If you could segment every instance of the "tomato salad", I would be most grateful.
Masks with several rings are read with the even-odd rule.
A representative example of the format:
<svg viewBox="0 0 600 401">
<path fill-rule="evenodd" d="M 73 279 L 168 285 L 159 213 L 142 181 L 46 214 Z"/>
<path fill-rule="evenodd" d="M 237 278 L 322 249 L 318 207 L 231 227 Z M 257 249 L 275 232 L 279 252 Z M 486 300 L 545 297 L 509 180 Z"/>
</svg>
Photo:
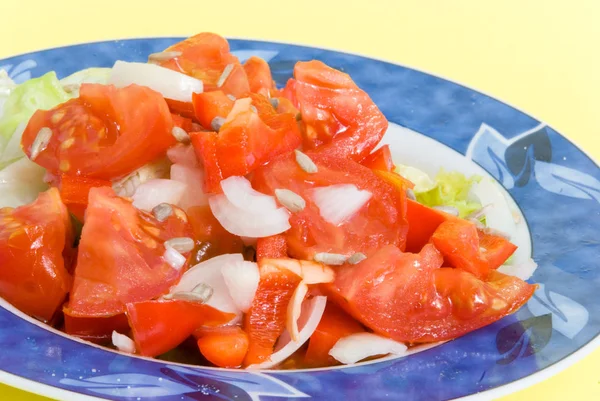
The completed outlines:
<svg viewBox="0 0 600 401">
<path fill-rule="evenodd" d="M 452 340 L 517 311 L 532 295 L 536 286 L 500 271 L 517 248 L 505 234 L 489 226 L 492 217 L 470 192 L 483 179 L 445 171 L 433 179 L 414 167 L 396 165 L 388 146 L 378 146 L 389 124 L 367 93 L 360 89 L 349 76 L 318 61 L 296 62 L 293 76 L 283 88 L 276 88 L 267 62 L 254 56 L 241 63 L 222 36 L 202 32 L 149 57 L 148 63 L 117 62 L 113 68 L 84 70 L 60 81 L 52 73 L 17 86 L 0 73 L 8 97 L 0 102 L 0 146 L 0 174 L 3 196 L 0 212 L 0 295 L 23 312 L 79 338 L 138 355 L 229 368 L 310 368 L 352 363 L 389 354 L 401 355 L 420 344 Z M 9 158 L 9 142 L 21 141 Z M 26 110 L 32 97 L 38 106 Z"/>
</svg>

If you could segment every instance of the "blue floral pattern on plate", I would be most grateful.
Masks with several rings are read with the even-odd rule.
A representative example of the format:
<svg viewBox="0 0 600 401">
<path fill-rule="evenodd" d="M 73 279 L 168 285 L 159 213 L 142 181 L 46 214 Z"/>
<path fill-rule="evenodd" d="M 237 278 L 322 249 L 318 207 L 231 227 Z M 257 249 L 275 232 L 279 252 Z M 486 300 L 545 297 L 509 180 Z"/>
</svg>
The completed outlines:
<svg viewBox="0 0 600 401">
<path fill-rule="evenodd" d="M 270 62 L 274 79 L 282 86 L 291 75 L 296 60 L 319 59 L 350 74 L 358 84 L 368 92 L 389 120 L 435 139 L 472 159 L 502 183 L 517 202 L 528 222 L 532 236 L 534 259 L 540 265 L 531 280 L 541 285 L 529 304 L 515 314 L 466 336 L 408 357 L 340 369 L 258 372 L 220 370 L 180 365 L 119 354 L 59 335 L 23 318 L 9 307 L 0 308 L 0 369 L 26 379 L 78 393 L 117 400 L 268 400 L 301 398 L 375 400 L 391 399 L 420 400 L 450 399 L 483 391 L 520 379 L 548 367 L 576 351 L 600 334 L 600 316 L 589 313 L 600 308 L 600 270 L 597 266 L 600 254 L 600 242 L 596 239 L 600 222 L 600 170 L 596 164 L 560 134 L 523 113 L 492 98 L 454 83 L 398 65 L 343 53 L 299 46 L 255 41 L 231 40 L 231 47 L 242 61 L 255 53 Z M 36 52 L 0 61 L 1 65 L 17 83 L 55 69 L 60 78 L 86 67 L 109 67 L 118 59 L 143 62 L 148 54 L 163 50 L 178 38 L 160 38 L 92 43 Z"/>
</svg>

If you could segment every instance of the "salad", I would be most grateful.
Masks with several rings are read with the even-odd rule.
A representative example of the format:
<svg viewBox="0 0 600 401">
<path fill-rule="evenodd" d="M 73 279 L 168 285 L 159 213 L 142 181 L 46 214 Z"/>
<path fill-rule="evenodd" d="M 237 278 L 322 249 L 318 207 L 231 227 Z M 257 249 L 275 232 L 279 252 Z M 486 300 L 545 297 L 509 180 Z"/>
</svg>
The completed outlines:
<svg viewBox="0 0 600 401">
<path fill-rule="evenodd" d="M 435 178 L 393 159 L 389 146 L 379 144 L 389 124 L 374 102 L 346 74 L 315 60 L 295 63 L 294 75 L 282 89 L 275 86 L 268 63 L 254 56 L 242 64 L 230 51 L 227 41 L 214 33 L 200 33 L 148 57 L 148 63 L 117 61 L 112 68 L 83 70 L 61 80 L 53 72 L 17 85 L 0 71 L 0 296 L 23 312 L 70 335 L 128 353 L 174 361 L 229 368 L 309 368 L 348 364 L 392 354 L 404 355 L 417 345 L 451 340 L 496 321 L 520 308 L 537 288 L 514 274 L 535 267 L 533 260 L 512 260 L 517 247 L 510 239 L 515 217 L 502 193 L 491 179 L 442 170 Z"/>
</svg>

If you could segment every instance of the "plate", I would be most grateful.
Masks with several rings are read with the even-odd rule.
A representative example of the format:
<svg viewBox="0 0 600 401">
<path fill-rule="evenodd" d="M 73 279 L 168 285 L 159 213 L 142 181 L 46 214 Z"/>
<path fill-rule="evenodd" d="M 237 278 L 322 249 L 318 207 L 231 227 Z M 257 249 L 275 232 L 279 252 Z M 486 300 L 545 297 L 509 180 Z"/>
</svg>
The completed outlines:
<svg viewBox="0 0 600 401">
<path fill-rule="evenodd" d="M 255 54 L 268 61 L 279 87 L 287 81 L 297 60 L 318 59 L 350 74 L 357 84 L 367 91 L 392 124 L 384 140 L 390 144 L 397 161 L 418 165 L 434 173 L 440 167 L 493 176 L 519 206 L 524 248 L 539 265 L 530 281 L 540 284 L 533 298 L 517 313 L 460 338 L 402 358 L 390 358 L 354 366 L 298 371 L 240 371 L 196 367 L 128 356 L 70 338 L 27 317 L 2 301 L 0 309 L 0 381 L 54 398 L 79 400 L 103 398 L 118 400 L 216 400 L 247 401 L 311 398 L 323 399 L 380 400 L 387 399 L 420 400 L 454 399 L 459 397 L 494 398 L 534 383 L 582 358 L 600 344 L 600 314 L 589 313 L 600 309 L 600 269 L 596 269 L 600 254 L 600 169 L 586 154 L 553 129 L 518 110 L 481 93 L 443 79 L 391 63 L 340 52 L 279 43 L 231 39 L 231 48 L 242 61 Z M 162 50 L 181 38 L 153 38 L 91 43 L 41 51 L 0 60 L 0 65 L 17 83 L 55 69 L 60 78 L 87 67 L 111 67 L 115 60 L 145 61 L 148 54 Z"/>
</svg>

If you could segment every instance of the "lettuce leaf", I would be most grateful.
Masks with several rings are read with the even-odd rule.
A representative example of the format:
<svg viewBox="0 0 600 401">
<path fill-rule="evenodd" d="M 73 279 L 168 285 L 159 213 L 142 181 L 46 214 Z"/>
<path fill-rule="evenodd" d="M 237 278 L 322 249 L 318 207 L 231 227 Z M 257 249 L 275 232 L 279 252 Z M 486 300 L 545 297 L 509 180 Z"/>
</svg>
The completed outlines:
<svg viewBox="0 0 600 401">
<path fill-rule="evenodd" d="M 95 67 L 78 71 L 71 75 L 60 80 L 60 84 L 69 91 L 70 95 L 77 98 L 79 95 L 79 86 L 83 83 L 89 83 L 108 84 L 109 77 L 112 69 L 110 68 L 99 68 Z"/>
</svg>

